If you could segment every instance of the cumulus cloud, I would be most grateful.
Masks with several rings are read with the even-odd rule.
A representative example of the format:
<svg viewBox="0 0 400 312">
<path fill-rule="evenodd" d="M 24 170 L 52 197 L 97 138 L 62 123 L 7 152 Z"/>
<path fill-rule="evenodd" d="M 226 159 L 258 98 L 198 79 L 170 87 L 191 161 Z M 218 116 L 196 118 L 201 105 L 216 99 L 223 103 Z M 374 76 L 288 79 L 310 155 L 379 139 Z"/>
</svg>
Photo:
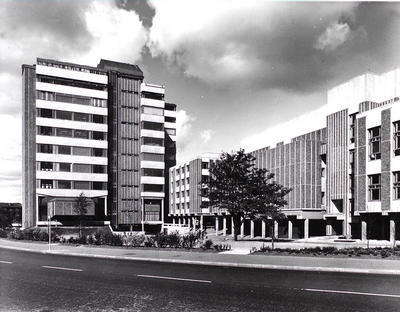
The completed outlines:
<svg viewBox="0 0 400 312">
<path fill-rule="evenodd" d="M 314 48 L 321 50 L 333 51 L 334 50 L 346 42 L 346 41 L 350 36 L 350 26 L 346 23 L 335 23 L 327 28 L 318 38 Z"/>
<path fill-rule="evenodd" d="M 213 133 L 214 133 L 214 131 L 210 129 L 206 129 L 206 130 L 201 131 L 200 136 L 203 142 L 204 143 L 205 143 L 209 142 L 211 138 Z"/>
<path fill-rule="evenodd" d="M 152 0 L 152 4 L 156 10 L 150 34 L 149 46 L 153 56 L 162 56 L 170 66 L 179 66 L 187 76 L 195 77 L 214 85 L 225 87 L 231 85 L 258 88 L 308 89 L 318 87 L 327 75 L 326 71 L 321 70 L 321 62 L 334 64 L 337 60 L 328 60 L 316 52 L 313 46 L 315 39 L 329 25 L 340 18 L 342 14 L 357 5 L 353 3 L 314 3 L 310 4 L 257 1 L 252 2 L 240 1 L 185 1 Z"/>
<path fill-rule="evenodd" d="M 185 149 L 191 138 L 192 133 L 191 132 L 192 124 L 195 120 L 195 118 L 194 117 L 189 115 L 185 110 L 179 110 L 177 113 L 176 122 L 177 132 L 176 130 L 177 136 L 177 145 L 178 151 L 181 151 Z"/>
</svg>

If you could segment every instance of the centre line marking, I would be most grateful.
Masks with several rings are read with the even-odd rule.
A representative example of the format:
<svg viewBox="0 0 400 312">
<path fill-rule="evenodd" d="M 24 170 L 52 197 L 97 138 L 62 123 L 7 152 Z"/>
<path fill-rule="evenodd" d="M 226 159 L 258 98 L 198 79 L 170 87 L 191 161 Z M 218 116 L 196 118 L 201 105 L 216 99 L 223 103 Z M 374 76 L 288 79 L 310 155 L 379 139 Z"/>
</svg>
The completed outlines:
<svg viewBox="0 0 400 312">
<path fill-rule="evenodd" d="M 213 281 L 206 280 L 188 279 L 183 278 L 169 277 L 161 276 L 145 275 L 141 275 L 139 274 L 136 276 L 146 278 L 163 279 L 169 280 L 186 281 L 191 282 L 206 283 L 211 284 L 212 282 Z"/>
<path fill-rule="evenodd" d="M 315 289 L 300 289 L 304 291 L 317 292 L 335 293 L 344 294 L 348 294 L 357 295 L 372 296 L 385 297 L 400 298 L 400 295 L 388 294 L 371 293 L 365 292 L 346 291 L 342 290 L 333 290 Z"/>
<path fill-rule="evenodd" d="M 41 266 L 44 268 L 51 269 L 63 270 L 70 271 L 74 271 L 81 272 L 84 270 L 80 269 L 68 268 L 62 267 L 46 266 Z"/>
<path fill-rule="evenodd" d="M 0 263 L 5 264 L 12 264 L 13 262 L 8 261 L 4 261 L 0 260 Z"/>
</svg>

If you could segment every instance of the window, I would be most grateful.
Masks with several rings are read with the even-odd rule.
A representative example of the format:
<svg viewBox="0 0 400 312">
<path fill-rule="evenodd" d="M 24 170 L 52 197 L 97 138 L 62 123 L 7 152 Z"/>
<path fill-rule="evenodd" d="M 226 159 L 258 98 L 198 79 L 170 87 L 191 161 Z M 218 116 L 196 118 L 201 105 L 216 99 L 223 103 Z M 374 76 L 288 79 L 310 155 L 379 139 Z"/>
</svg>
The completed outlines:
<svg viewBox="0 0 400 312">
<path fill-rule="evenodd" d="M 86 147 L 73 147 L 73 155 L 84 156 L 91 156 L 91 149 Z"/>
<path fill-rule="evenodd" d="M 162 154 L 145 153 L 142 153 L 142 159 L 145 160 L 150 161 L 154 161 L 163 162 L 164 160 L 164 155 Z"/>
<path fill-rule="evenodd" d="M 91 173 L 91 165 L 87 164 L 74 164 L 73 167 L 73 172 L 87 173 Z"/>
<path fill-rule="evenodd" d="M 166 116 L 165 118 L 165 122 L 169 122 L 174 123 L 176 122 L 176 118 L 174 117 L 170 117 Z"/>
<path fill-rule="evenodd" d="M 141 94 L 142 97 L 145 98 L 153 99 L 158 100 L 163 100 L 164 98 L 164 94 L 150 92 L 144 91 L 142 91 Z"/>
<path fill-rule="evenodd" d="M 380 126 L 378 127 L 372 128 L 368 130 L 369 134 L 369 156 L 370 160 L 382 159 L 381 158 L 381 132 L 381 128 Z"/>
<path fill-rule="evenodd" d="M 368 179 L 369 201 L 380 201 L 381 197 L 381 176 L 380 174 L 376 174 L 374 175 L 370 175 L 369 174 Z"/>
<path fill-rule="evenodd" d="M 170 135 L 176 135 L 176 130 L 174 129 L 166 129 L 166 133 Z"/>
<path fill-rule="evenodd" d="M 53 153 L 53 146 L 48 144 L 39 144 L 39 153 Z"/>
<path fill-rule="evenodd" d="M 202 169 L 208 169 L 209 167 L 207 162 L 202 162 Z"/>
<path fill-rule="evenodd" d="M 52 127 L 40 126 L 39 127 L 39 135 L 41 135 L 52 136 L 53 134 L 53 129 Z"/>
<path fill-rule="evenodd" d="M 92 139 L 97 140 L 105 140 L 105 133 L 103 132 L 93 131 L 92 138 Z"/>
<path fill-rule="evenodd" d="M 74 113 L 74 120 L 77 121 L 85 122 L 89 122 L 89 116 L 88 114 L 80 113 Z"/>
<path fill-rule="evenodd" d="M 393 131 L 394 145 L 394 152 L 395 156 L 396 156 L 400 155 L 400 121 L 397 121 L 393 123 L 394 127 Z"/>
<path fill-rule="evenodd" d="M 354 143 L 355 141 L 355 128 L 356 118 L 356 114 L 352 114 L 349 116 L 350 124 L 350 130 L 349 135 L 350 139 L 350 143 Z"/>
<path fill-rule="evenodd" d="M 70 172 L 71 170 L 71 164 L 69 163 L 60 163 L 59 166 L 59 171 L 66 172 Z"/>
<path fill-rule="evenodd" d="M 176 186 L 179 187 L 180 185 L 180 180 L 177 180 L 176 182 Z"/>
<path fill-rule="evenodd" d="M 143 185 L 143 191 L 146 192 L 164 192 L 164 190 L 163 185 L 144 184 Z"/>
<path fill-rule="evenodd" d="M 71 153 L 71 147 L 69 146 L 58 146 L 58 154 L 65 154 L 70 155 Z"/>
<path fill-rule="evenodd" d="M 40 162 L 40 170 L 45 171 L 53 171 L 53 163 L 49 162 Z"/>
<path fill-rule="evenodd" d="M 58 189 L 71 189 L 71 181 L 59 180 L 58 183 Z"/>
<path fill-rule="evenodd" d="M 93 173 L 106 173 L 106 166 L 100 165 L 93 165 Z"/>
<path fill-rule="evenodd" d="M 72 129 L 60 128 L 56 128 L 56 136 L 63 137 L 72 137 Z"/>
<path fill-rule="evenodd" d="M 162 169 L 143 168 L 142 168 L 142 175 L 145 176 L 162 177 L 164 176 L 164 170 Z"/>
<path fill-rule="evenodd" d="M 164 125 L 161 123 L 150 122 L 146 121 L 142 121 L 141 126 L 142 129 L 153 130 L 159 131 L 163 131 Z"/>
<path fill-rule="evenodd" d="M 86 190 L 90 188 L 90 182 L 86 181 L 74 181 L 74 189 L 79 189 L 83 190 L 87 189 Z"/>
<path fill-rule="evenodd" d="M 186 192 L 186 196 L 189 197 L 190 195 L 190 190 L 187 190 Z"/>
<path fill-rule="evenodd" d="M 72 120 L 72 112 L 62 111 L 57 111 L 59 110 L 55 111 L 56 115 L 56 119 L 71 120 Z"/>
<path fill-rule="evenodd" d="M 151 107 L 142 106 L 142 113 L 147 114 L 154 115 L 163 116 L 164 112 L 163 113 L 163 109 L 159 108 Z"/>
<path fill-rule="evenodd" d="M 53 118 L 53 111 L 51 109 L 47 109 L 41 108 L 40 111 L 39 117 L 48 118 Z"/>
<path fill-rule="evenodd" d="M 93 182 L 93 190 L 106 190 L 107 188 L 107 186 L 105 182 Z"/>
<path fill-rule="evenodd" d="M 93 115 L 93 121 L 94 123 L 98 123 L 101 124 L 106 123 L 106 119 L 105 116 L 99 115 Z"/>
<path fill-rule="evenodd" d="M 400 199 L 400 171 L 396 172 L 393 172 L 393 191 L 394 198 L 395 200 Z"/>
<path fill-rule="evenodd" d="M 93 155 L 95 157 L 106 157 L 107 155 L 107 150 L 98 148 L 93 148 L 92 156 Z"/>
<path fill-rule="evenodd" d="M 155 146 L 164 146 L 164 140 L 160 138 L 154 138 L 146 137 L 142 137 L 142 141 L 141 143 L 142 145 Z"/>
<path fill-rule="evenodd" d="M 74 136 L 75 138 L 79 138 L 88 139 L 89 137 L 89 131 L 85 130 L 76 130 L 78 129 L 74 130 Z"/>
<path fill-rule="evenodd" d="M 40 180 L 40 187 L 46 189 L 52 189 L 53 187 L 53 180 Z"/>
</svg>

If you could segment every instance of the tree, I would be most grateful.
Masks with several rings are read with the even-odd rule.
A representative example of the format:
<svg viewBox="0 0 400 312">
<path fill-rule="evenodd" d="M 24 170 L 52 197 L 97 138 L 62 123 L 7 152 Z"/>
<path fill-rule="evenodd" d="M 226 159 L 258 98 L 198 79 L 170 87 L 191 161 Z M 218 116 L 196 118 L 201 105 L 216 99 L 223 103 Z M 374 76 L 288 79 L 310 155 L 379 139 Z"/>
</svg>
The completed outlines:
<svg viewBox="0 0 400 312">
<path fill-rule="evenodd" d="M 76 198 L 74 208 L 74 210 L 77 214 L 79 218 L 79 236 L 82 237 L 82 223 L 83 219 L 87 212 L 87 208 L 90 204 L 89 199 L 85 196 L 83 192 Z"/>
<path fill-rule="evenodd" d="M 254 163 L 255 157 L 246 153 L 241 149 L 233 154 L 226 153 L 222 153 L 220 157 L 210 168 L 210 179 L 202 184 L 205 194 L 209 199 L 208 205 L 220 209 L 224 209 L 230 213 L 234 227 L 234 238 L 236 242 L 241 226 L 245 219 L 255 220 L 260 218 L 274 220 L 282 216 L 279 209 L 286 204 L 284 197 L 291 190 L 270 180 L 275 176 L 265 169 L 256 169 Z"/>
</svg>

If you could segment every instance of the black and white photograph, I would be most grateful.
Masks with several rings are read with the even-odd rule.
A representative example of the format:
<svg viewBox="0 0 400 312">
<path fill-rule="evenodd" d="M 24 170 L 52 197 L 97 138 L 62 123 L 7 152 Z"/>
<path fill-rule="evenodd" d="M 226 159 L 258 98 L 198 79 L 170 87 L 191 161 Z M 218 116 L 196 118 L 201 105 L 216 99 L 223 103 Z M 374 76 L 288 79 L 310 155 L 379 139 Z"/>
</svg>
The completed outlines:
<svg viewBox="0 0 400 312">
<path fill-rule="evenodd" d="M 163 312 L 235 312 L 272 311 L 317 312 L 400 311 L 400 2 L 334 1 L 200 0 L 0 0 L 0 312 Z"/>
</svg>

